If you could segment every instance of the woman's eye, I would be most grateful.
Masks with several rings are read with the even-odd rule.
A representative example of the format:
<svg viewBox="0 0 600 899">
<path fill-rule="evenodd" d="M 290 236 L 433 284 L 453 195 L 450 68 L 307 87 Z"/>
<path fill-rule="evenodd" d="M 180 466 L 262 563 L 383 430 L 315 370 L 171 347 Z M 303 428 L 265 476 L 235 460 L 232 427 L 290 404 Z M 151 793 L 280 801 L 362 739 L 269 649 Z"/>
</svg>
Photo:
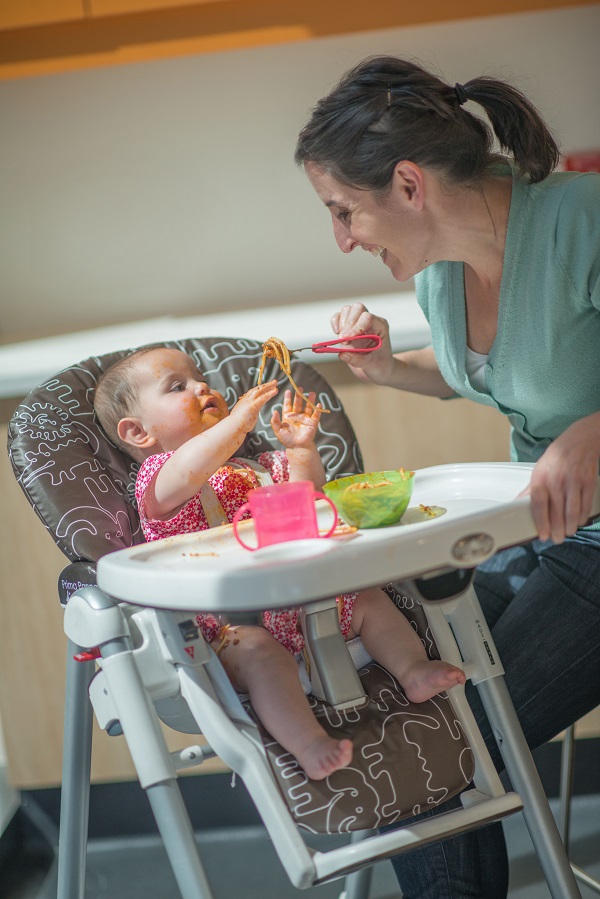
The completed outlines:
<svg viewBox="0 0 600 899">
<path fill-rule="evenodd" d="M 350 213 L 347 211 L 340 211 L 337 216 L 338 219 L 344 222 L 345 222 L 349 221 L 350 217 Z"/>
</svg>

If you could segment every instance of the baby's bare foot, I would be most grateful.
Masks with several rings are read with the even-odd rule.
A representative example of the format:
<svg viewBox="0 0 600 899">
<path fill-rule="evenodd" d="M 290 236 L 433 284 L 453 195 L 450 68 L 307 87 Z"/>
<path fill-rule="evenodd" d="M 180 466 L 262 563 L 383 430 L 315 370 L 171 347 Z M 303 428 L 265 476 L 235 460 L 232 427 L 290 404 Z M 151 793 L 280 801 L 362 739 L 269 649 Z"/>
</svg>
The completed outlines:
<svg viewBox="0 0 600 899">
<path fill-rule="evenodd" d="M 313 780 L 320 780 L 325 778 L 335 771 L 348 765 L 352 758 L 353 746 L 349 738 L 338 741 L 325 734 L 312 741 L 297 757 L 300 764 L 309 778 Z"/>
<path fill-rule="evenodd" d="M 418 703 L 423 702 L 437 694 L 454 686 L 465 683 L 466 678 L 463 670 L 446 662 L 440 661 L 419 660 L 412 665 L 404 675 L 402 682 L 402 686 L 409 701 Z"/>
</svg>

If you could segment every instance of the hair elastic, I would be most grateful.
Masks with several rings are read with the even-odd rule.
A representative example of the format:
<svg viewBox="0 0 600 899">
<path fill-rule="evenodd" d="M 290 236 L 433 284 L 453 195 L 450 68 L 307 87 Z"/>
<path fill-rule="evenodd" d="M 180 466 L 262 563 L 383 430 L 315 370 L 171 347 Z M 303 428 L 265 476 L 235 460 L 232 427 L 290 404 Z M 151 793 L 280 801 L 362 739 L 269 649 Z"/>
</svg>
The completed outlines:
<svg viewBox="0 0 600 899">
<path fill-rule="evenodd" d="M 468 101 L 468 97 L 464 86 L 458 82 L 454 84 L 454 89 L 460 106 L 464 105 Z"/>
<path fill-rule="evenodd" d="M 391 87 L 392 86 L 388 85 L 387 90 L 387 108 L 389 109 L 391 105 Z"/>
</svg>

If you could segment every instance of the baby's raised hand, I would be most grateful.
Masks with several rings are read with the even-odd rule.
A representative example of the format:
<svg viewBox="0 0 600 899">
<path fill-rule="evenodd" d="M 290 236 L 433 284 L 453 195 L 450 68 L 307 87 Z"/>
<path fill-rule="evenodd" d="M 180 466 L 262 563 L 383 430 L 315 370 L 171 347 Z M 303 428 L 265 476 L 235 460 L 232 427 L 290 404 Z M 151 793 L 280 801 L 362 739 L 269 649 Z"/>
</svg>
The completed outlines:
<svg viewBox="0 0 600 899">
<path fill-rule="evenodd" d="M 319 403 L 314 409 L 306 403 L 305 397 L 294 394 L 293 399 L 291 390 L 286 389 L 281 413 L 277 409 L 272 412 L 271 425 L 278 440 L 288 449 L 307 447 L 314 443 L 319 421 L 322 413 L 322 408 Z M 316 393 L 310 392 L 307 399 L 313 404 L 316 398 Z"/>
<path fill-rule="evenodd" d="M 261 384 L 251 389 L 241 396 L 231 411 L 230 415 L 236 422 L 246 433 L 253 429 L 257 422 L 260 411 L 266 403 L 276 395 L 278 391 L 276 379 Z"/>
</svg>

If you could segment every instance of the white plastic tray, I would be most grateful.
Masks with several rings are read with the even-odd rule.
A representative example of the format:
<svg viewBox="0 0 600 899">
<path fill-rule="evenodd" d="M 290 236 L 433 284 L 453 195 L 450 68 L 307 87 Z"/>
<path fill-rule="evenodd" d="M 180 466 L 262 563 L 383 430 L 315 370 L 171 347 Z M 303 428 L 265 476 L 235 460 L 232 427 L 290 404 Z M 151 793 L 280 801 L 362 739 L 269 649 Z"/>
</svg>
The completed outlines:
<svg viewBox="0 0 600 899">
<path fill-rule="evenodd" d="M 512 463 L 440 465 L 416 471 L 410 510 L 421 505 L 445 507 L 446 513 L 438 517 L 379 529 L 361 530 L 353 540 L 327 540 L 328 552 L 319 540 L 303 542 L 302 553 L 282 543 L 281 550 L 252 553 L 239 546 L 229 525 L 205 531 L 161 540 L 112 553 L 98 561 L 97 582 L 106 593 L 131 603 L 170 609 L 217 611 L 242 611 L 299 605 L 304 602 L 449 567 L 473 567 L 501 548 L 530 540 L 536 535 L 528 498 L 518 496 L 529 484 L 532 466 Z M 319 501 L 319 521 L 324 529 L 332 518 L 327 503 Z M 596 491 L 594 513 L 600 514 L 600 490 Z M 242 522 L 242 528 L 253 529 L 252 522 Z"/>
</svg>

